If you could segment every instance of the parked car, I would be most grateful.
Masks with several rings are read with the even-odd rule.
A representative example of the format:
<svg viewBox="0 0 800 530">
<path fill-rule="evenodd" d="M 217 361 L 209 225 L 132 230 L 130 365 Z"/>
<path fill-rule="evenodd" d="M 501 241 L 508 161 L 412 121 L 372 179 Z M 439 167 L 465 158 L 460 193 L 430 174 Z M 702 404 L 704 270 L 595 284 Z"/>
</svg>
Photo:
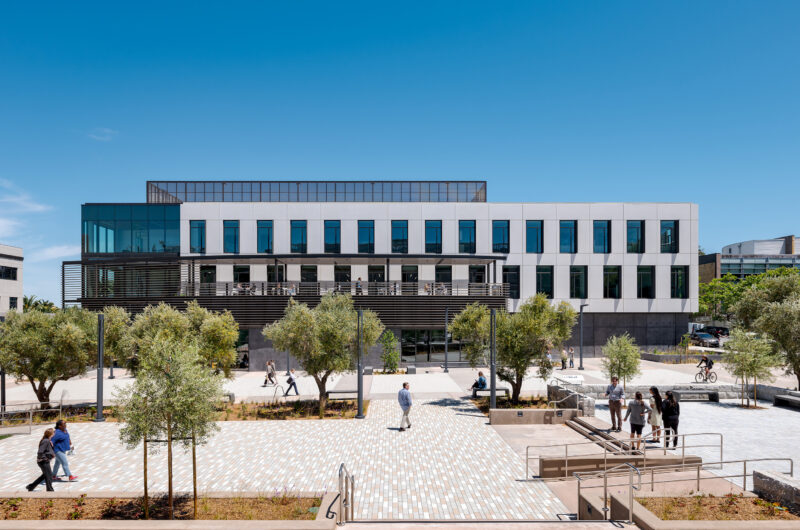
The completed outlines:
<svg viewBox="0 0 800 530">
<path fill-rule="evenodd" d="M 718 339 L 709 333 L 700 331 L 693 333 L 690 337 L 692 344 L 698 345 L 704 347 L 708 347 L 717 348 L 720 344 Z"/>
<path fill-rule="evenodd" d="M 710 334 L 718 339 L 722 337 L 729 337 L 729 329 L 725 327 L 717 326 L 706 326 L 696 331 Z"/>
</svg>

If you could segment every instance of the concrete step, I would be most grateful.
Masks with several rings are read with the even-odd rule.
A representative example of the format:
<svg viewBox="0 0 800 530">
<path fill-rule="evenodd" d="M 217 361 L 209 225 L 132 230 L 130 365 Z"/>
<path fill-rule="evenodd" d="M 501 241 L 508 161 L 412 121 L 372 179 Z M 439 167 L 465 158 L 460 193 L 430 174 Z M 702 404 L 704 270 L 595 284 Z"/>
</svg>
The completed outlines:
<svg viewBox="0 0 800 530">
<path fill-rule="evenodd" d="M 788 394 L 789 395 L 793 397 L 800 397 L 800 391 L 789 391 Z"/>
<path fill-rule="evenodd" d="M 629 444 L 615 435 L 618 433 L 611 433 L 607 432 L 610 427 L 608 424 L 594 417 L 577 417 L 572 420 L 582 427 L 588 430 L 594 435 L 605 440 L 611 441 L 611 445 L 620 450 L 626 451 L 630 450 Z"/>
<path fill-rule="evenodd" d="M 775 406 L 785 406 L 797 408 L 800 408 L 800 397 L 795 396 L 791 395 L 776 395 L 773 402 Z"/>
<path fill-rule="evenodd" d="M 450 520 L 438 522 L 430 521 L 396 521 L 382 520 L 380 521 L 356 521 L 348 522 L 347 527 L 352 526 L 360 530 L 385 530 L 389 529 L 400 530 L 451 530 L 455 528 L 472 529 L 494 529 L 509 530 L 542 529 L 586 530 L 620 528 L 619 524 L 608 521 L 564 521 L 548 520 L 526 521 L 464 521 Z"/>
</svg>

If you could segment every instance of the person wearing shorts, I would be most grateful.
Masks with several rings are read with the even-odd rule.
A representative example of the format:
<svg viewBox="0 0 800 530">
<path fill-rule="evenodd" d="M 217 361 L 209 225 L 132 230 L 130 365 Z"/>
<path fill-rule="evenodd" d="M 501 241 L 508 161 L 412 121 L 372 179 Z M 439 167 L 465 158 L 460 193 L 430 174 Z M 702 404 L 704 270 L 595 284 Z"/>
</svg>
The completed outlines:
<svg viewBox="0 0 800 530">
<path fill-rule="evenodd" d="M 636 438 L 636 450 L 640 449 L 642 431 L 647 421 L 647 414 L 652 410 L 650 406 L 644 402 L 641 392 L 636 392 L 635 398 L 628 403 L 627 411 L 624 420 L 625 422 L 630 418 L 631 429 L 630 438 L 632 439 Z"/>
</svg>

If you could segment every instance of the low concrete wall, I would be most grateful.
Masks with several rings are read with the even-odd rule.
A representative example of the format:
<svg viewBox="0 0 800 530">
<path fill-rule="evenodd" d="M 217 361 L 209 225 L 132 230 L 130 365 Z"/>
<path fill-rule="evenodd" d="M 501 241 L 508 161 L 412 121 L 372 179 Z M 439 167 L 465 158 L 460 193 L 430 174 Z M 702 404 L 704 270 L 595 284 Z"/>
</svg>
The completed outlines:
<svg viewBox="0 0 800 530">
<path fill-rule="evenodd" d="M 603 503 L 603 499 L 599 495 L 593 494 L 589 494 L 582 492 L 578 500 L 578 516 L 581 521 L 591 521 L 604 520 Z"/>
<path fill-rule="evenodd" d="M 565 470 L 568 477 L 574 472 L 599 471 L 625 463 L 629 463 L 637 467 L 643 467 L 645 463 L 644 457 L 640 455 L 615 455 L 609 454 L 604 457 L 602 453 L 592 455 L 584 455 L 568 456 L 565 463 L 565 457 L 539 457 L 539 477 L 544 478 L 556 478 L 565 476 Z M 657 456 L 647 456 L 646 466 L 690 465 L 702 463 L 702 458 L 690 455 L 683 458 L 677 455 L 659 455 Z"/>
<path fill-rule="evenodd" d="M 642 352 L 641 355 L 641 359 L 653 362 L 667 363 L 672 364 L 690 362 L 698 364 L 703 355 L 695 352 L 689 353 L 688 355 L 670 354 L 657 354 Z M 710 360 L 713 360 L 715 364 L 722 360 L 722 354 L 706 354 Z"/>
<path fill-rule="evenodd" d="M 800 511 L 800 480 L 788 476 L 781 473 L 766 471 L 753 471 L 753 492 L 765 499 L 771 502 L 776 502 L 796 512 Z"/>
<path fill-rule="evenodd" d="M 490 424 L 494 425 L 539 424 L 563 424 L 577 416 L 582 416 L 581 411 L 574 409 L 490 409 L 489 416 Z"/>
<path fill-rule="evenodd" d="M 667 390 L 675 390 L 680 391 L 686 394 L 690 394 L 692 390 L 703 391 L 707 391 L 711 390 L 719 392 L 720 399 L 738 399 L 740 396 L 740 387 L 733 385 L 713 385 L 701 383 L 690 383 L 692 384 L 668 385 L 657 385 L 663 398 Z M 600 401 L 606 401 L 605 391 L 608 384 L 586 384 L 576 387 L 576 391 Z M 645 399 L 649 399 L 649 389 L 651 385 L 633 385 L 627 384 L 625 392 L 626 400 L 632 399 L 637 391 L 641 392 Z M 761 389 L 759 386 L 759 398 Z"/>
<path fill-rule="evenodd" d="M 569 388 L 558 385 L 553 385 L 547 384 L 547 396 L 549 401 L 563 401 L 557 405 L 561 408 L 577 408 L 582 410 L 584 416 L 595 416 L 595 402 L 594 398 L 586 395 L 581 395 L 577 394 Z"/>
</svg>

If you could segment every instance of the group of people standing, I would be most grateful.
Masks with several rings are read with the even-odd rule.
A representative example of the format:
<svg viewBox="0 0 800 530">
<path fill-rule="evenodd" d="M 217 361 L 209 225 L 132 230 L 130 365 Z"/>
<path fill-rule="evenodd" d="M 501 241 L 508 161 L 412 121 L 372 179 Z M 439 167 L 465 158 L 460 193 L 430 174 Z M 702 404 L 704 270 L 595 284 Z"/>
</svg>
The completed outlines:
<svg viewBox="0 0 800 530">
<path fill-rule="evenodd" d="M 56 422 L 55 428 L 46 429 L 38 446 L 36 462 L 42 472 L 34 481 L 26 486 L 27 491 L 33 491 L 40 483 L 45 482 L 47 491 L 54 491 L 53 482 L 62 480 L 75 481 L 79 477 L 71 474 L 67 455 L 71 453 L 74 447 L 67 429 L 66 421 L 62 419 Z M 64 479 L 58 477 L 59 467 L 63 467 Z M 51 460 L 55 460 L 55 463 L 51 470 Z"/>
<path fill-rule="evenodd" d="M 627 403 L 627 411 L 623 420 L 621 411 L 625 396 L 624 390 L 617 377 L 611 377 L 611 383 L 607 386 L 605 394 L 609 401 L 609 408 L 613 432 L 621 432 L 623 421 L 630 421 L 630 439 L 636 438 L 636 449 L 640 449 L 642 433 L 645 425 L 649 424 L 651 428 L 652 442 L 661 444 L 661 435 L 664 430 L 664 446 L 669 448 L 671 442 L 673 447 L 677 447 L 678 440 L 677 436 L 680 412 L 680 407 L 672 391 L 667 391 L 663 400 L 658 388 L 654 386 L 649 389 L 650 396 L 648 404 L 644 402 L 642 393 L 637 391 L 632 399 Z"/>
</svg>

